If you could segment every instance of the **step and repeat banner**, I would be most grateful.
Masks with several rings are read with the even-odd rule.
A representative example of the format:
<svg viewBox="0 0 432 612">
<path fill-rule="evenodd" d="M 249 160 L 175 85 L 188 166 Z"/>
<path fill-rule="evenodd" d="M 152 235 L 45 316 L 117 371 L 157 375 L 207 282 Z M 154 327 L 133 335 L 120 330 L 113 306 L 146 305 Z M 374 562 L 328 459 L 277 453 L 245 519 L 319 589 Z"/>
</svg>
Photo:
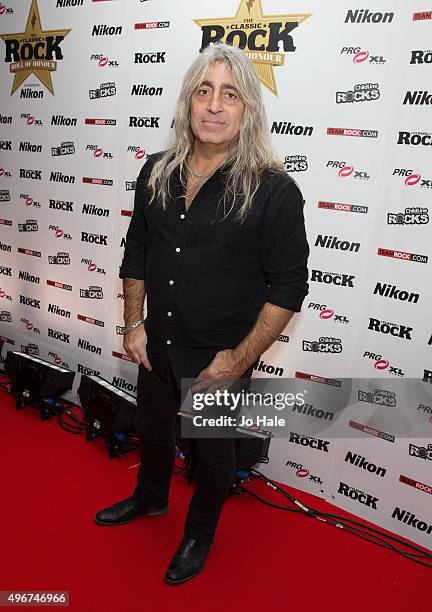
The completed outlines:
<svg viewBox="0 0 432 612">
<path fill-rule="evenodd" d="M 0 334 L 7 349 L 20 350 L 72 369 L 79 374 L 100 374 L 119 388 L 135 394 L 137 369 L 122 350 L 123 295 L 118 273 L 133 205 L 136 178 L 148 154 L 164 149 L 169 138 L 176 101 L 184 73 L 201 48 L 220 40 L 241 47 L 253 59 L 261 81 L 273 146 L 303 191 L 309 243 L 310 291 L 303 308 L 276 343 L 257 361 L 254 377 L 290 378 L 312 391 L 313 401 L 291 408 L 297 419 L 296 431 L 272 441 L 268 476 L 332 500 L 335 504 L 432 549 L 432 517 L 430 511 L 432 488 L 432 323 L 430 212 L 432 204 L 432 78 L 432 2 L 399 0 L 320 2 L 316 0 L 191 0 L 179 3 L 168 0 L 4 0 L 0 1 Z"/>
</svg>

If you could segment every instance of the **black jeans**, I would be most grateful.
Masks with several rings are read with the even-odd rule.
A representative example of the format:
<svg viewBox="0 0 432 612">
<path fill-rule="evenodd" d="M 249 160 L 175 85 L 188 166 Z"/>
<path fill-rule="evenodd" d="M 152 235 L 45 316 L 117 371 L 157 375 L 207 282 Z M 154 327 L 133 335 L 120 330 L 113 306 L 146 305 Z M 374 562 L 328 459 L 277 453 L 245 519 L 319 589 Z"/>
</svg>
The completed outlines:
<svg viewBox="0 0 432 612">
<path fill-rule="evenodd" d="M 137 387 L 137 409 L 135 421 L 135 428 L 140 441 L 140 454 L 141 464 L 137 477 L 137 483 L 133 496 L 146 505 L 167 504 L 171 477 L 175 460 L 175 422 L 181 402 L 181 392 L 174 376 L 167 353 L 162 349 L 155 352 L 147 352 L 153 369 L 149 372 L 140 364 Z M 235 471 L 235 438 L 194 438 L 194 444 L 198 461 L 195 488 L 189 507 L 184 532 L 185 537 L 192 537 L 204 543 L 212 543 L 223 504 L 231 487 Z M 244 378 L 250 378 L 252 367 L 244 374 Z"/>
</svg>

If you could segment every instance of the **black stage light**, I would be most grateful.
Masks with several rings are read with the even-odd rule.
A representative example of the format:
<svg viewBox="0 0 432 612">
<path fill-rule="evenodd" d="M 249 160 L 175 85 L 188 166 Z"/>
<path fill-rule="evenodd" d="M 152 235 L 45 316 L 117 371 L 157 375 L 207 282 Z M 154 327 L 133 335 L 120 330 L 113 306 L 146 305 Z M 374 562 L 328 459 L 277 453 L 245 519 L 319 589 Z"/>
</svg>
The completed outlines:
<svg viewBox="0 0 432 612">
<path fill-rule="evenodd" d="M 250 474 L 250 469 L 259 463 L 268 463 L 269 460 L 268 456 L 270 441 L 273 436 L 271 432 L 258 428 L 237 427 L 235 433 L 235 441 L 234 439 L 236 468 L 235 481 L 243 481 L 251 479 Z M 182 431 L 191 431 L 191 420 L 193 416 L 190 412 L 179 410 L 175 426 L 176 446 L 184 456 L 185 468 L 185 477 L 190 481 L 195 479 L 198 458 L 196 454 L 195 443 L 196 438 L 182 437 Z"/>
<path fill-rule="evenodd" d="M 94 375 L 82 375 L 78 392 L 86 421 L 88 425 L 86 432 L 86 440 L 89 441 L 101 436 L 105 440 L 110 458 L 120 456 L 129 451 L 137 449 L 138 445 L 131 437 L 134 432 L 134 419 L 136 411 L 136 399 L 131 395 L 117 388 L 101 377 Z"/>
<path fill-rule="evenodd" d="M 39 408 L 42 421 L 56 414 L 55 405 L 55 400 L 67 391 L 72 389 L 75 372 L 35 357 L 28 354 L 16 351 L 8 351 L 5 363 L 5 367 L 12 381 L 12 393 L 15 397 L 17 410 L 31 405 Z"/>
</svg>

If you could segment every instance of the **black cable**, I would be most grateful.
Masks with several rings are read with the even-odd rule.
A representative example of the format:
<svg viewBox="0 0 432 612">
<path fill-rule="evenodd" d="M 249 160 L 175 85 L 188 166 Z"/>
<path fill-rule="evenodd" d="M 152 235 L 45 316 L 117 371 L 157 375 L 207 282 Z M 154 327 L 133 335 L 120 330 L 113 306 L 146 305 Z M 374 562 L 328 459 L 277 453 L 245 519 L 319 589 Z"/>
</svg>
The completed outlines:
<svg viewBox="0 0 432 612">
<path fill-rule="evenodd" d="M 397 537 L 386 534 L 374 528 L 349 518 L 340 516 L 335 514 L 327 513 L 309 507 L 303 504 L 256 469 L 251 469 L 251 473 L 255 474 L 268 486 L 287 497 L 291 502 L 299 507 L 301 512 L 328 524 L 342 529 L 365 540 L 398 553 L 410 560 L 425 566 L 432 568 L 432 564 L 417 558 L 430 559 L 432 555 L 424 551 L 414 544 L 407 543 Z M 288 509 L 284 506 L 280 506 L 272 503 L 249 491 L 244 486 L 240 485 L 242 489 L 266 504 L 283 509 Z M 416 551 L 417 553 L 406 551 L 396 547 L 389 540 L 391 540 L 401 545 Z M 357 526 L 349 525 L 345 523 L 351 523 Z"/>
</svg>

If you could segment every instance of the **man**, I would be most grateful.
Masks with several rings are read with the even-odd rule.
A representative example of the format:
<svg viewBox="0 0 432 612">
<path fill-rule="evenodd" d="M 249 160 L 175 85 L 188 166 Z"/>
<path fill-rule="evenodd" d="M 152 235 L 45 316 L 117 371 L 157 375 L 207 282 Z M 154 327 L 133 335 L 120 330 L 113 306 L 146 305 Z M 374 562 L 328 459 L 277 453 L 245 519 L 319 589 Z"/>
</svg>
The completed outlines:
<svg viewBox="0 0 432 612">
<path fill-rule="evenodd" d="M 224 380 L 237 381 L 250 378 L 255 361 L 279 337 L 294 313 L 299 311 L 307 291 L 307 259 L 309 250 L 305 235 L 302 194 L 271 151 L 260 85 L 254 65 L 241 50 L 220 43 L 204 50 L 190 67 L 184 79 L 175 114 L 173 143 L 165 152 L 149 156 L 137 179 L 134 212 L 128 232 L 120 275 L 124 285 L 125 351 L 139 364 L 136 427 L 141 443 L 141 464 L 133 496 L 95 514 L 98 525 L 119 525 L 143 515 L 160 515 L 168 511 L 168 493 L 175 456 L 174 426 L 180 403 L 181 379 L 194 379 L 193 391 L 214 390 Z M 183 538 L 163 578 L 170 584 L 181 584 L 201 571 L 211 546 L 222 506 L 233 481 L 235 468 L 234 439 L 205 438 L 195 440 L 198 463 L 195 489 L 189 508 Z M 143 303 L 147 295 L 147 318 L 143 322 Z"/>
</svg>

